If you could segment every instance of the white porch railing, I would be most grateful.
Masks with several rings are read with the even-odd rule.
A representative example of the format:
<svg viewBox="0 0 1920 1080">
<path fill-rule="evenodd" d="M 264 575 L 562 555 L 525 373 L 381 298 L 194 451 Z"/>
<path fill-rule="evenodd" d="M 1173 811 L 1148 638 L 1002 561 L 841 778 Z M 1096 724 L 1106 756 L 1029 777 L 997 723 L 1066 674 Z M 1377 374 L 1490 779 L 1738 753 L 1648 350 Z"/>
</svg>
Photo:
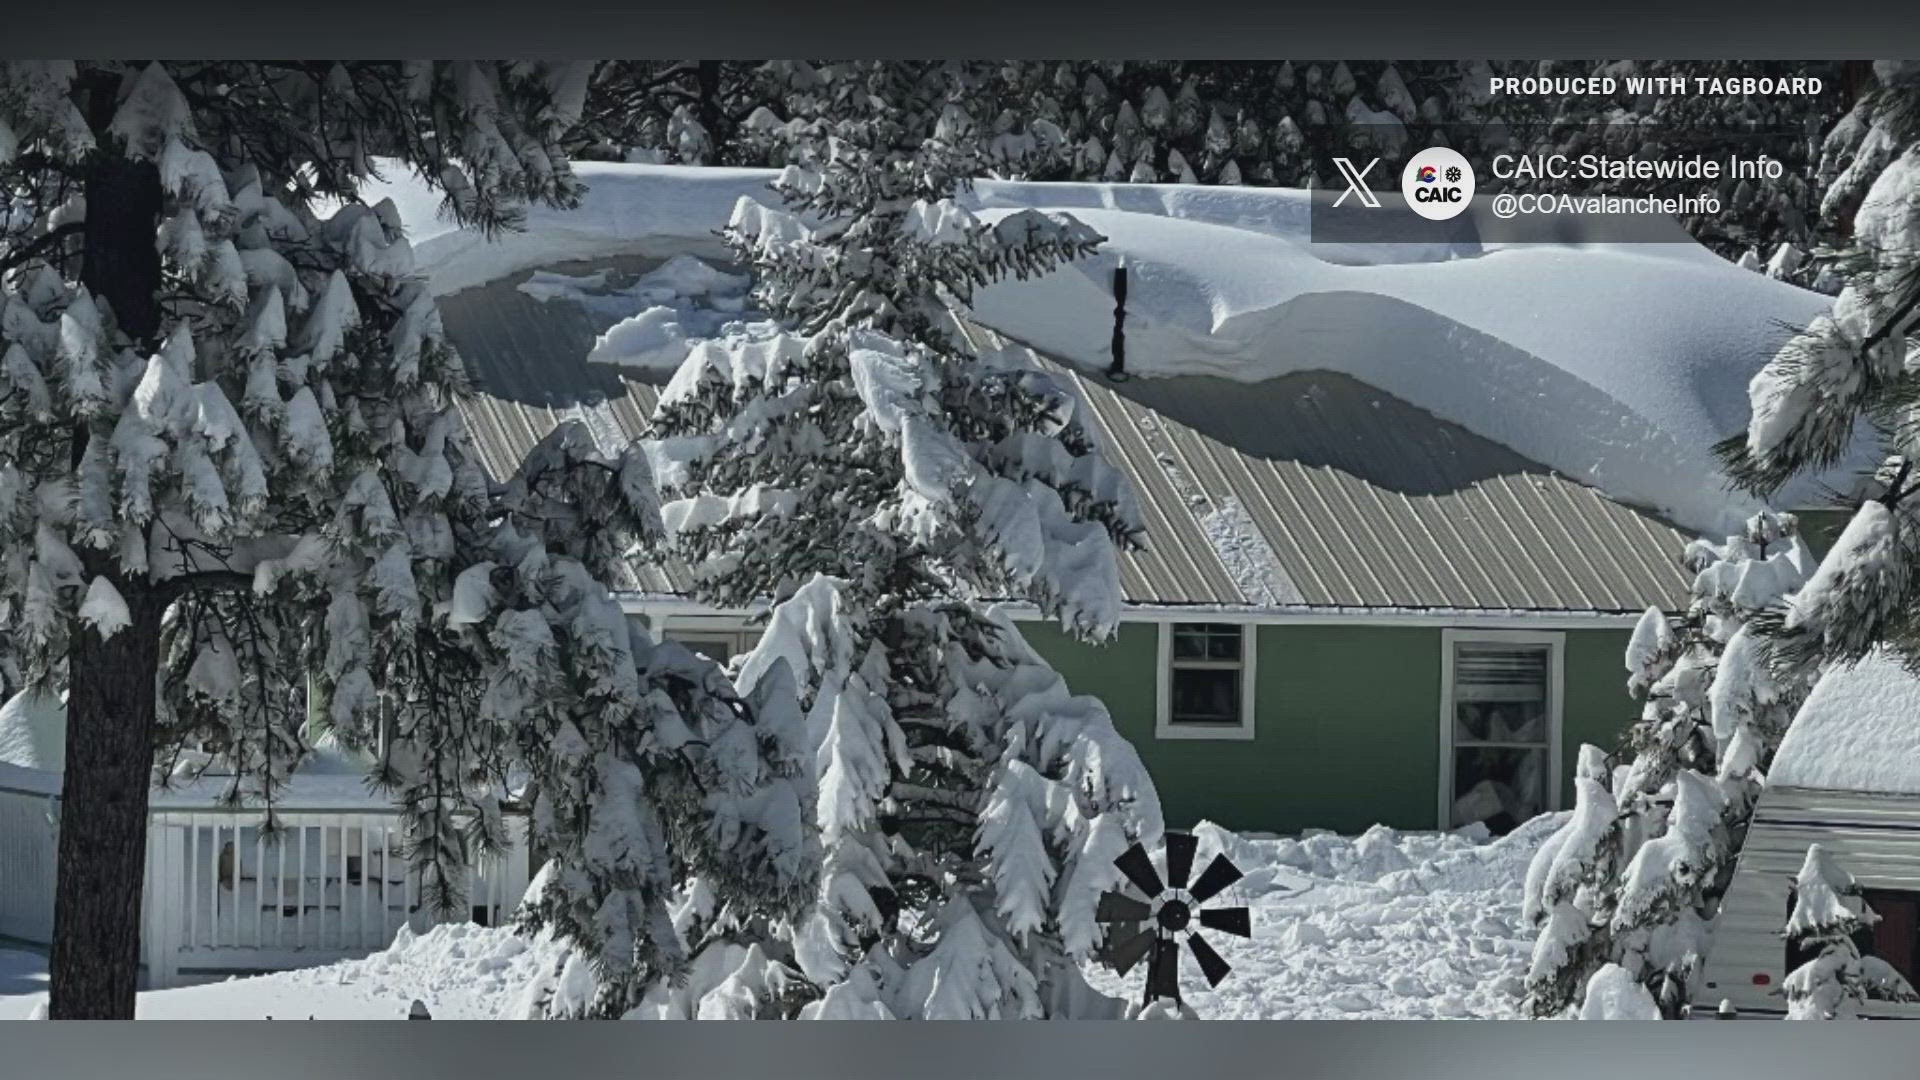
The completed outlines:
<svg viewBox="0 0 1920 1080">
<path fill-rule="evenodd" d="M 282 830 L 277 837 L 263 833 L 258 812 L 156 810 L 150 827 L 143 949 L 150 987 L 176 985 L 187 975 L 305 967 L 385 949 L 403 924 L 419 932 L 441 920 L 419 896 L 418 883 L 405 858 L 402 825 L 396 814 L 321 810 L 276 812 Z M 493 926 L 510 918 L 529 880 L 524 822 L 509 818 L 510 846 L 499 855 L 475 860 L 467 886 L 467 909 L 455 915 Z"/>
</svg>

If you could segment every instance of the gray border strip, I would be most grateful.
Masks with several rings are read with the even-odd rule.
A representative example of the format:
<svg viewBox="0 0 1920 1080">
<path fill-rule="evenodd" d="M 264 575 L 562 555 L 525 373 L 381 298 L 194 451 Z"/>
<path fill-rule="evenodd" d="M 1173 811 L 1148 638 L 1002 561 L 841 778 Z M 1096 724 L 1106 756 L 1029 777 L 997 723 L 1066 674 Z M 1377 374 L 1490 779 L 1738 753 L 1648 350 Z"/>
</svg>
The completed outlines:
<svg viewBox="0 0 1920 1080">
<path fill-rule="evenodd" d="M 1330 1080 L 1415 1076 L 1428 1080 L 1486 1080 L 1491 1077 L 1615 1080 L 1621 1076 L 1685 1075 L 1693 1080 L 1844 1074 L 1861 1077 L 1911 1076 L 1920 1025 L 1882 1024 L 1763 1025 L 1446 1022 L 1369 1023 L 1320 1021 L 1254 1024 L 1155 1023 L 797 1024 L 763 1023 L 293 1024 L 16 1024 L 8 1026 L 6 1075 L 31 1077 L 136 1075 L 145 1080 L 208 1080 L 226 1076 L 288 1080 L 328 1077 L 476 1078 L 498 1076 L 622 1077 L 664 1080 L 748 1077 L 849 1080 L 911 1076 L 965 1080 L 1011 1077 L 1104 1080 L 1204 1076 L 1210 1079 L 1300 1077 Z"/>
<path fill-rule="evenodd" d="M 1678 57 L 1772 59 L 1811 57 L 1867 59 L 1920 52 L 1920 7 L 1875 0 L 1824 0 L 1819 4 L 1772 0 L 1698 0 L 1686 5 L 1620 0 L 1604 5 L 1436 2 L 1416 0 L 1307 4 L 1197 0 L 1175 5 L 1139 0 L 1076 0 L 1046 4 L 977 0 L 959 17 L 951 6 L 866 0 L 832 5 L 780 5 L 767 0 L 720 0 L 674 5 L 574 0 L 562 6 L 460 2 L 264 6 L 232 0 L 84 0 L 9 11 L 0 56 L 137 55 L 170 57 L 483 56 L 663 56 L 736 59 L 795 55 L 855 57 L 939 56 L 1097 59 L 1322 57 L 1375 58 Z"/>
</svg>

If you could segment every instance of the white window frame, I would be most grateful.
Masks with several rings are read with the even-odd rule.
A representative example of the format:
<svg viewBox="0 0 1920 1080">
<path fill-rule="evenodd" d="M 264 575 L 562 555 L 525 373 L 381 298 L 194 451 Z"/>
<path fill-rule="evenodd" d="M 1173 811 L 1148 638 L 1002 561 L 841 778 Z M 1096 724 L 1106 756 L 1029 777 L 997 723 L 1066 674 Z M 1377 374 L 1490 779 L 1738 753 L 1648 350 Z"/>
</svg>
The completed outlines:
<svg viewBox="0 0 1920 1080">
<path fill-rule="evenodd" d="M 725 641 L 729 649 L 729 660 L 756 647 L 765 627 L 755 625 L 748 619 L 736 616 L 682 615 L 652 616 L 649 621 L 655 644 L 672 639 L 688 645 L 700 641 Z"/>
<path fill-rule="evenodd" d="M 1451 829 L 1452 804 L 1456 796 L 1454 789 L 1454 661 L 1457 644 L 1548 645 L 1548 769 L 1545 813 L 1558 810 L 1561 804 L 1563 737 L 1565 633 L 1556 631 L 1461 629 L 1446 627 L 1441 634 L 1441 677 L 1439 715 L 1440 748 L 1437 811 L 1437 825 L 1442 831 Z"/>
<path fill-rule="evenodd" d="M 1155 737 L 1164 740 L 1223 740 L 1246 741 L 1256 738 L 1256 682 L 1257 628 L 1255 624 L 1228 619 L 1191 618 L 1158 622 L 1157 696 Z M 1171 689 L 1173 678 L 1173 639 L 1175 625 L 1234 625 L 1241 631 L 1241 719 L 1238 725 L 1203 726 L 1173 723 L 1171 716 Z"/>
</svg>

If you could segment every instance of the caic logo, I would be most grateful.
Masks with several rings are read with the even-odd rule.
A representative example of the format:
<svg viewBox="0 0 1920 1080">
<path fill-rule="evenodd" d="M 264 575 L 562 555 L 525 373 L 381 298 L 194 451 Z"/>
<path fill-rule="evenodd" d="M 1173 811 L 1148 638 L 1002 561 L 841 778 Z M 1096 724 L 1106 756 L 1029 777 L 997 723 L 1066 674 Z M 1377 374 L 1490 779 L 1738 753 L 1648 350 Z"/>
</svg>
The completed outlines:
<svg viewBox="0 0 1920 1080">
<path fill-rule="evenodd" d="M 1458 215 L 1470 205 L 1475 189 L 1475 179 L 1470 163 L 1456 151 L 1443 147 L 1431 147 L 1416 154 L 1406 165 L 1402 179 L 1402 188 L 1409 207 L 1422 217 L 1432 220 L 1448 220 Z"/>
</svg>

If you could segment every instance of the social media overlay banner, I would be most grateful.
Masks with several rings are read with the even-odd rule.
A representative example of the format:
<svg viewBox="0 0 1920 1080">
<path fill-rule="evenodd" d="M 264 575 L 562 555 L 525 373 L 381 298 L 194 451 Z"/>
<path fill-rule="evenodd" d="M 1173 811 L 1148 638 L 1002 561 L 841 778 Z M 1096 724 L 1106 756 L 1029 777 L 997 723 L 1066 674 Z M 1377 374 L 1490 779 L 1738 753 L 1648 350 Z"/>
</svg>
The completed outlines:
<svg viewBox="0 0 1920 1080">
<path fill-rule="evenodd" d="M 1302 148 L 1313 160 L 1314 187 L 1310 202 L 1310 238 L 1314 243 L 1355 244 L 1695 243 L 1701 226 L 1748 199 L 1768 198 L 1793 213 L 1791 193 L 1812 189 L 1817 148 L 1806 131 L 1736 130 L 1717 125 L 1567 124 L 1542 123 L 1530 131 L 1495 123 L 1450 132 L 1449 145 L 1416 145 L 1398 124 L 1352 124 L 1328 132 L 1323 145 Z"/>
</svg>

